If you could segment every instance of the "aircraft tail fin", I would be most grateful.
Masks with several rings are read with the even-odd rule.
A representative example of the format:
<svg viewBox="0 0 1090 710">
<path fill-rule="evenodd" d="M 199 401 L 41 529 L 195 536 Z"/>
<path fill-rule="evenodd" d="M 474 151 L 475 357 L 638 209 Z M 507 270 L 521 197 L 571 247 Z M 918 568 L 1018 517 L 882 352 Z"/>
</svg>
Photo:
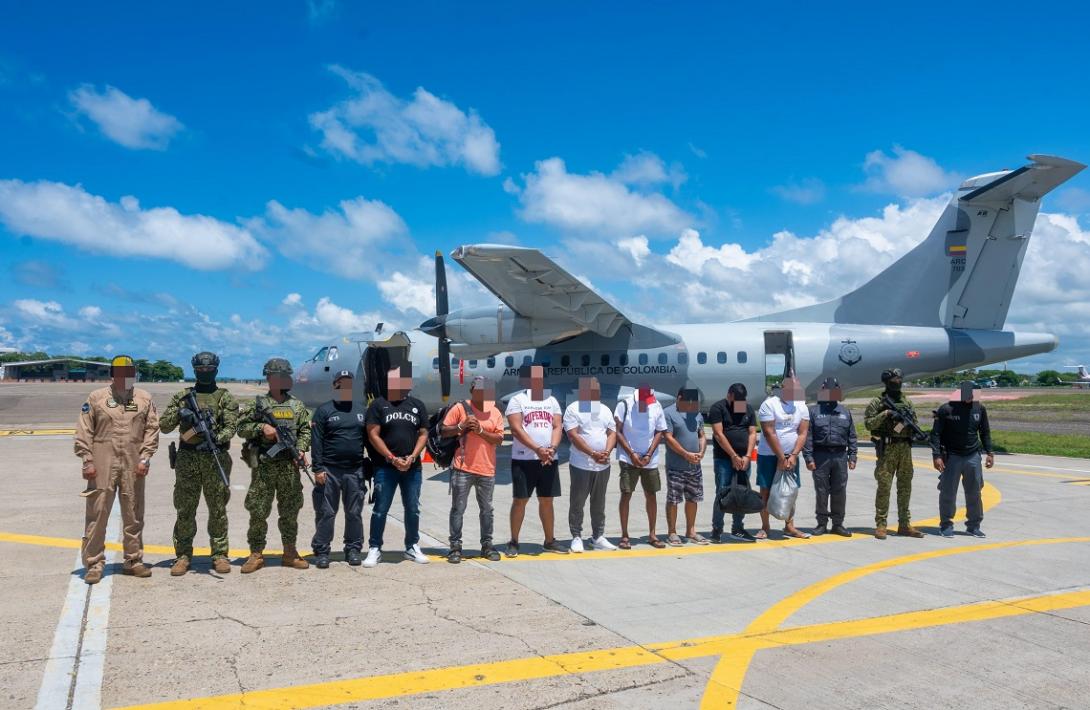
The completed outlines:
<svg viewBox="0 0 1090 710">
<path fill-rule="evenodd" d="M 1080 163 L 1052 156 L 1030 155 L 1030 164 L 1017 169 L 977 176 L 963 182 L 927 238 L 885 270 L 853 292 L 832 301 L 755 318 L 760 321 L 823 322 L 987 329 L 1002 329 L 1042 197 L 1086 167 Z"/>
</svg>

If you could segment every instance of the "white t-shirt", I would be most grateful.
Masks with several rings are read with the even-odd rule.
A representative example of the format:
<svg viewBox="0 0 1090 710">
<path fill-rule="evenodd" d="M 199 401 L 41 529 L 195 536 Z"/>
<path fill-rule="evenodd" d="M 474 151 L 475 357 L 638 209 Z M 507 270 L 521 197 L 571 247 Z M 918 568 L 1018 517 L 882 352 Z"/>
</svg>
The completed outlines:
<svg viewBox="0 0 1090 710">
<path fill-rule="evenodd" d="M 758 414 L 759 422 L 774 422 L 774 429 L 777 435 L 781 450 L 788 455 L 796 445 L 798 438 L 798 428 L 803 420 L 809 420 L 809 411 L 804 401 L 782 401 L 779 397 L 773 396 L 764 400 L 759 409 Z M 768 444 L 766 437 L 762 434 L 758 448 L 758 455 L 776 455 Z"/>
<path fill-rule="evenodd" d="M 640 412 L 634 397 L 626 397 L 619 402 L 615 410 L 615 417 L 622 422 L 622 432 L 633 451 L 639 454 L 646 452 L 657 432 L 668 430 L 667 424 L 662 406 L 657 402 L 647 405 L 645 412 Z M 624 448 L 618 445 L 616 449 L 618 460 L 629 464 L 633 464 Z M 657 468 L 659 460 L 658 446 L 652 453 L 648 468 Z"/>
<path fill-rule="evenodd" d="M 580 411 L 580 401 L 575 401 L 566 408 L 563 418 L 563 427 L 566 433 L 578 429 L 580 438 L 594 451 L 601 451 L 605 449 L 609 431 L 614 431 L 616 427 L 613 412 L 598 402 L 591 402 L 590 411 Z M 609 463 L 601 464 L 572 445 L 570 449 L 569 465 L 585 470 L 598 471 L 609 469 Z"/>
<path fill-rule="evenodd" d="M 505 413 L 508 417 L 513 414 L 522 414 L 522 425 L 527 434 L 538 447 L 548 447 L 552 444 L 553 415 L 561 415 L 562 411 L 556 399 L 552 395 L 541 401 L 532 401 L 529 390 L 525 390 L 516 394 L 509 400 Z M 519 460 L 538 460 L 537 455 L 513 436 L 511 458 Z"/>
</svg>

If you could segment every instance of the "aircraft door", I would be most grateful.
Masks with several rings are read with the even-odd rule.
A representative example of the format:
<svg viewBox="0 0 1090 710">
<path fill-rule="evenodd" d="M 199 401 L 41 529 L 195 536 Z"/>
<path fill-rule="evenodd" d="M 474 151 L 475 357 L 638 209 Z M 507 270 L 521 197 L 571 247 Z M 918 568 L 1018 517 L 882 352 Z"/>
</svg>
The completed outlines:
<svg viewBox="0 0 1090 710">
<path fill-rule="evenodd" d="M 793 335 L 791 331 L 764 331 L 765 364 L 765 394 L 769 394 L 772 384 L 780 381 L 787 377 L 795 374 L 795 361 L 793 341 Z"/>
<path fill-rule="evenodd" d="M 407 339 L 402 338 L 405 344 L 387 345 L 380 343 L 372 343 L 367 346 L 361 359 L 361 368 L 363 380 L 363 391 L 364 399 L 367 403 L 377 397 L 387 397 L 387 379 L 389 370 L 400 367 L 409 362 L 409 347 Z M 413 373 L 414 377 L 422 376 L 424 373 Z"/>
</svg>

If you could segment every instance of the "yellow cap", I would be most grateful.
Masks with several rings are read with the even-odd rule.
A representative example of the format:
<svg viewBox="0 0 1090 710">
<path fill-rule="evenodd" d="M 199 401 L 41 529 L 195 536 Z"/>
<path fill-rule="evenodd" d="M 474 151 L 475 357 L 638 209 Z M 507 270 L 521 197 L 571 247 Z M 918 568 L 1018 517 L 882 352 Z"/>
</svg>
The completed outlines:
<svg viewBox="0 0 1090 710">
<path fill-rule="evenodd" d="M 124 355 L 117 355 L 111 362 L 111 367 L 127 366 L 129 367 L 134 366 L 134 361 L 130 356 Z"/>
</svg>

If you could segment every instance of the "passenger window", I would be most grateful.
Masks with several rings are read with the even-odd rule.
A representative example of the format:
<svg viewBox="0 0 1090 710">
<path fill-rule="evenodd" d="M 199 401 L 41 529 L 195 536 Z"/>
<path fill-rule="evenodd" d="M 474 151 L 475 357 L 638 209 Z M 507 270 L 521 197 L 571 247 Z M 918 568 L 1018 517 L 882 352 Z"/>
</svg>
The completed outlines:
<svg viewBox="0 0 1090 710">
<path fill-rule="evenodd" d="M 706 364 L 707 360 L 707 354 L 704 352 L 698 352 L 697 356 L 697 360 L 698 364 Z"/>
<path fill-rule="evenodd" d="M 748 361 L 747 351 L 737 351 L 737 362 L 740 364 L 744 364 Z"/>
<path fill-rule="evenodd" d="M 458 366 L 458 358 L 452 357 L 451 360 L 451 367 L 453 368 L 457 368 Z"/>
<path fill-rule="evenodd" d="M 477 368 L 478 361 L 474 359 L 469 361 L 469 366 L 472 370 Z"/>
<path fill-rule="evenodd" d="M 660 353 L 657 358 L 659 365 L 666 365 L 668 362 L 668 357 L 666 353 Z"/>
<path fill-rule="evenodd" d="M 679 352 L 677 356 L 677 361 L 679 365 L 687 365 L 688 361 L 688 356 L 687 352 Z"/>
<path fill-rule="evenodd" d="M 600 359 L 601 366 L 606 367 L 610 365 L 610 356 L 607 354 L 603 354 Z"/>
<path fill-rule="evenodd" d="M 505 359 L 505 367 L 510 368 L 514 366 L 514 357 L 512 356 L 507 356 Z"/>
<path fill-rule="evenodd" d="M 717 362 L 720 364 L 727 364 L 727 356 L 725 352 L 721 351 L 717 353 Z"/>
<path fill-rule="evenodd" d="M 524 356 L 522 362 L 522 366 L 527 367 L 532 365 L 532 360 L 531 356 L 526 355 L 528 356 Z"/>
<path fill-rule="evenodd" d="M 570 356 L 566 355 L 565 355 L 561 357 L 561 367 L 566 367 L 570 366 Z"/>
<path fill-rule="evenodd" d="M 438 370 L 439 366 L 439 358 L 437 358 L 439 357 L 433 358 L 433 364 L 432 362 L 433 370 Z"/>
<path fill-rule="evenodd" d="M 639 365 L 647 365 L 649 361 L 648 355 L 645 353 L 641 353 L 638 357 L 638 361 Z"/>
<path fill-rule="evenodd" d="M 622 353 L 619 357 L 619 365 L 623 367 L 629 365 L 629 357 L 627 353 Z"/>
<path fill-rule="evenodd" d="M 487 368 L 491 369 L 495 367 L 496 362 L 495 357 L 490 357 L 486 359 Z"/>
<path fill-rule="evenodd" d="M 591 358 L 588 354 L 581 355 L 581 367 L 590 367 Z"/>
</svg>

